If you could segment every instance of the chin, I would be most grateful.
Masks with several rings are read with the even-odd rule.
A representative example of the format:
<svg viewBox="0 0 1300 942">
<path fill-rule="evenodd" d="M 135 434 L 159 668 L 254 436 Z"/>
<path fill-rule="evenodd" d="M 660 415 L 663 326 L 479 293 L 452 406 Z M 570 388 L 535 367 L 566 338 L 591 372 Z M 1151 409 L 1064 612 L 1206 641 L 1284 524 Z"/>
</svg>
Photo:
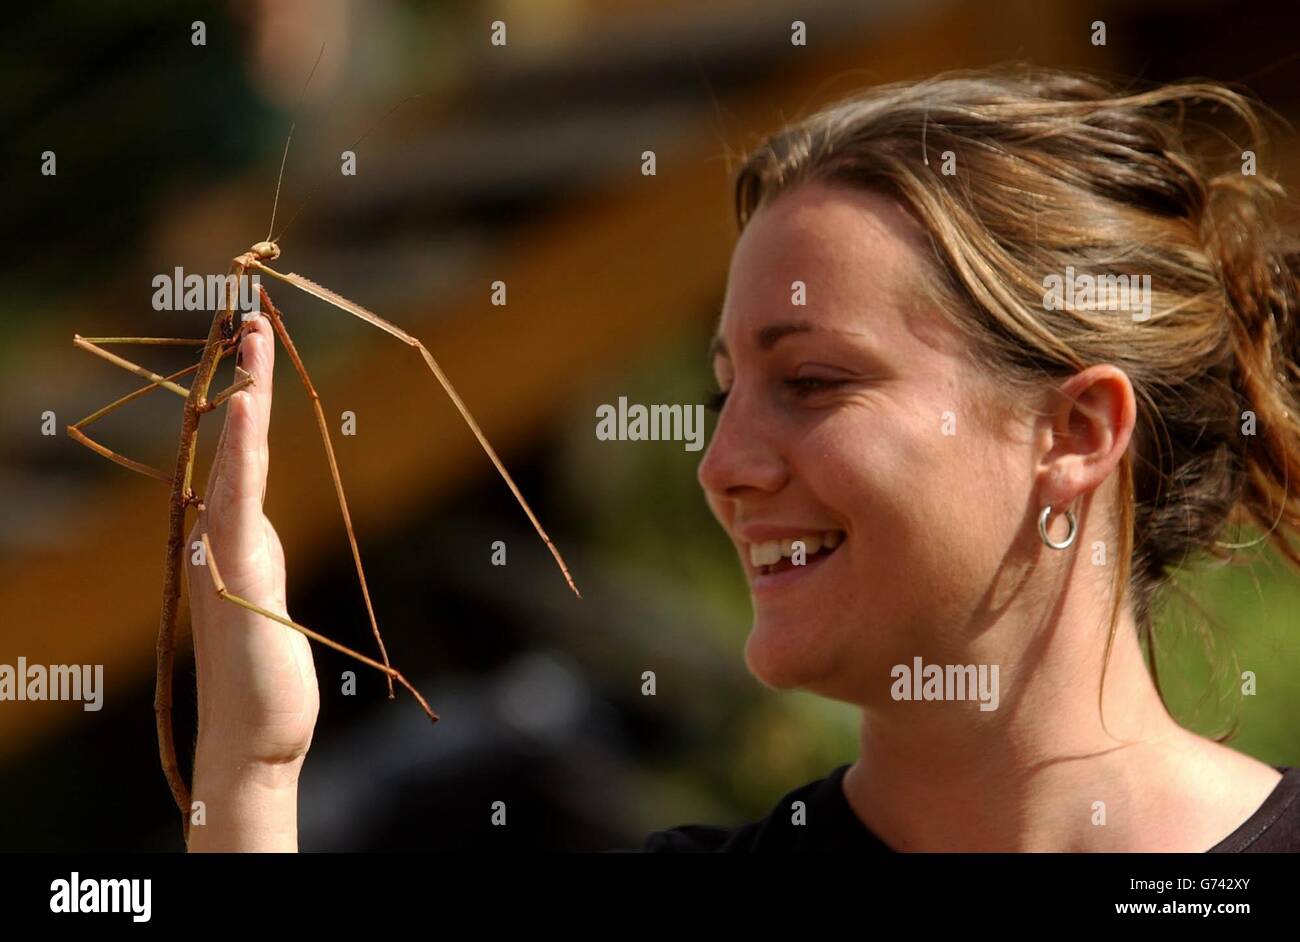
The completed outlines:
<svg viewBox="0 0 1300 942">
<path fill-rule="evenodd" d="M 818 643 L 806 625 L 797 628 L 756 617 L 745 646 L 745 663 L 751 674 L 766 686 L 779 690 L 800 688 L 815 689 L 824 685 L 830 671 L 831 661 L 824 646 Z"/>
</svg>

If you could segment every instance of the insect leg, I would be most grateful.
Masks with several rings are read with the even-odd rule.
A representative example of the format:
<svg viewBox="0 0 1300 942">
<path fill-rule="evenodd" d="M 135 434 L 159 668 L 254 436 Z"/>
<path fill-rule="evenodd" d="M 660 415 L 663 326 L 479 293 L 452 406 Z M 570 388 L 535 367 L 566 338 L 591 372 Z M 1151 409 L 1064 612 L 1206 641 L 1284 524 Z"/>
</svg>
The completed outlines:
<svg viewBox="0 0 1300 942">
<path fill-rule="evenodd" d="M 221 578 L 216 559 L 212 552 L 208 535 L 205 529 L 200 536 L 205 552 L 205 556 L 217 595 L 222 599 L 291 628 L 317 642 L 382 672 L 405 687 L 415 698 L 431 720 L 436 721 L 440 718 L 430 707 L 425 699 L 399 671 L 352 650 L 284 616 L 279 615 L 229 592 Z"/>
<path fill-rule="evenodd" d="M 320 398 L 299 355 L 280 314 L 263 288 L 259 286 L 263 311 L 267 313 L 277 336 L 289 355 L 312 402 L 334 485 L 340 510 L 347 533 L 367 612 L 383 660 L 386 665 L 390 663 L 377 623 L 337 463 Z M 388 682 L 390 700 L 394 697 L 391 675 Z"/>
</svg>

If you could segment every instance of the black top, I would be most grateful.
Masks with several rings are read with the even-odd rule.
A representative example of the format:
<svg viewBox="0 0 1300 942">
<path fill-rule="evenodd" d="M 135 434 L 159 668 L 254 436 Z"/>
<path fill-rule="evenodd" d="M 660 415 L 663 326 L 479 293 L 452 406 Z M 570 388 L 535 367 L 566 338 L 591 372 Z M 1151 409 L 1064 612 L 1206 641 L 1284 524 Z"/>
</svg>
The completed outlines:
<svg viewBox="0 0 1300 942">
<path fill-rule="evenodd" d="M 842 765 L 826 778 L 805 785 L 786 794 L 766 818 L 736 828 L 702 825 L 686 825 L 650 834 L 642 850 L 646 852 L 677 853 L 741 853 L 762 852 L 795 853 L 893 851 L 864 825 L 853 812 L 842 789 L 842 779 L 849 766 Z M 1274 790 L 1249 819 L 1207 852 L 1216 853 L 1259 852 L 1300 852 L 1300 768 L 1279 767 L 1283 777 Z M 791 821 L 793 801 L 805 802 L 805 823 L 797 825 Z"/>
</svg>

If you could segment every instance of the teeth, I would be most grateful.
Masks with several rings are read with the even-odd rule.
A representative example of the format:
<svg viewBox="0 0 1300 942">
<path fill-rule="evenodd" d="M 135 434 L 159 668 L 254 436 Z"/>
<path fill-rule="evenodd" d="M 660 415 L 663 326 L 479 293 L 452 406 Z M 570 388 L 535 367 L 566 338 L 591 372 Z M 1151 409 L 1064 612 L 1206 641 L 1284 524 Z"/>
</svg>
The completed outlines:
<svg viewBox="0 0 1300 942">
<path fill-rule="evenodd" d="M 804 544 L 805 556 L 810 556 L 824 549 L 833 549 L 841 542 L 842 534 L 838 531 L 827 531 L 819 535 L 813 534 L 790 539 L 764 541 L 749 544 L 749 552 L 752 566 L 758 567 L 774 565 L 782 558 L 792 558 L 796 541 Z"/>
</svg>

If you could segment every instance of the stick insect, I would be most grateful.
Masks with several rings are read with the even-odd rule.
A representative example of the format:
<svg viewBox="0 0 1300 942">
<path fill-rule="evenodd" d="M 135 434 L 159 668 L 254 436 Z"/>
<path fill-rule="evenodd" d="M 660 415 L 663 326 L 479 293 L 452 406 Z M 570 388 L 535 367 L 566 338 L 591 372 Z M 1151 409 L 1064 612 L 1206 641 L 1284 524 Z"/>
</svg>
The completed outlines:
<svg viewBox="0 0 1300 942">
<path fill-rule="evenodd" d="M 387 675 L 388 699 L 394 699 L 394 680 L 408 691 L 433 722 L 439 718 L 416 688 L 391 664 L 376 619 L 321 399 L 293 342 L 284 319 L 263 286 L 259 284 L 259 302 L 311 400 L 369 620 L 381 656 L 379 661 L 346 647 L 305 626 L 227 591 L 209 540 L 203 498 L 194 488 L 194 467 L 200 420 L 254 380 L 236 364 L 234 382 L 214 395 L 208 394 L 221 362 L 235 350 L 248 322 L 235 323 L 238 280 L 253 274 L 264 275 L 294 287 L 376 327 L 417 351 L 479 442 L 556 561 L 570 589 L 581 598 L 567 565 L 458 393 L 427 348 L 417 338 L 364 307 L 297 273 L 283 273 L 267 265 L 280 257 L 279 236 L 272 238 L 279 193 L 293 131 L 291 126 L 285 146 L 267 238 L 233 259 L 226 283 L 224 307 L 215 313 L 206 339 L 135 337 L 74 337 L 73 344 L 149 382 L 65 429 L 72 439 L 125 468 L 166 483 L 170 489 L 161 614 L 156 649 L 155 721 L 162 769 L 181 815 L 184 838 L 188 839 L 191 810 L 190 791 L 178 767 L 172 724 L 174 650 L 179 614 L 187 516 L 191 507 L 196 509 L 205 561 L 219 598 L 273 620 Z M 82 430 L 102 417 L 159 388 L 184 398 L 180 436 L 173 468 L 169 473 L 123 456 L 87 436 Z M 115 344 L 198 346 L 198 363 L 167 376 L 159 375 L 104 349 Z M 175 381 L 193 375 L 188 389 Z"/>
</svg>

